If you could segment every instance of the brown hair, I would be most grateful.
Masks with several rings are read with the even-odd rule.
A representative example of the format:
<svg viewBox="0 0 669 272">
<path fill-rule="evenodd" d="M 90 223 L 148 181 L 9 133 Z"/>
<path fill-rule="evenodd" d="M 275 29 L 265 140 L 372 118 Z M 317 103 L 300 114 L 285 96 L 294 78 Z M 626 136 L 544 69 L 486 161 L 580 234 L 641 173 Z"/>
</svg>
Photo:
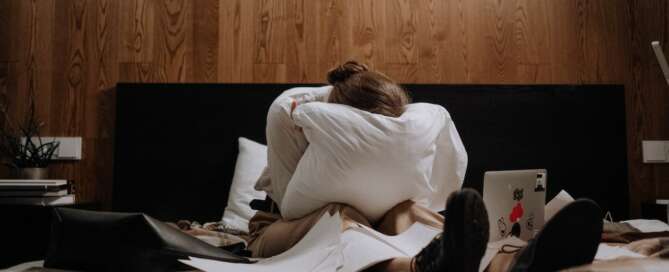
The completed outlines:
<svg viewBox="0 0 669 272">
<path fill-rule="evenodd" d="M 371 71 L 363 64 L 353 61 L 349 61 L 329 71 L 327 75 L 327 82 L 334 86 L 328 98 L 328 102 L 348 105 L 363 110 L 392 117 L 399 117 L 404 111 L 405 106 L 410 100 L 405 90 L 400 86 L 386 76 L 378 72 Z"/>
</svg>

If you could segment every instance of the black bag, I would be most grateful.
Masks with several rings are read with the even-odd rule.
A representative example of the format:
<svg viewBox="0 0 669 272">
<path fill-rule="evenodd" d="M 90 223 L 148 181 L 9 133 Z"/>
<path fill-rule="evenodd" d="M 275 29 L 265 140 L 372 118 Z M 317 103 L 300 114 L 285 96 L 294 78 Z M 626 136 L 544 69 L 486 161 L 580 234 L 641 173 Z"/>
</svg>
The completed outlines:
<svg viewBox="0 0 669 272">
<path fill-rule="evenodd" d="M 121 213 L 88 211 L 66 208 L 55 208 L 53 217 L 51 238 L 44 264 L 46 268 L 66 269 L 90 271 L 171 271 L 186 267 L 177 260 L 186 259 L 190 256 L 239 263 L 251 263 L 249 259 L 235 255 L 227 251 L 208 244 L 160 221 L 143 214 L 135 213 Z"/>
</svg>

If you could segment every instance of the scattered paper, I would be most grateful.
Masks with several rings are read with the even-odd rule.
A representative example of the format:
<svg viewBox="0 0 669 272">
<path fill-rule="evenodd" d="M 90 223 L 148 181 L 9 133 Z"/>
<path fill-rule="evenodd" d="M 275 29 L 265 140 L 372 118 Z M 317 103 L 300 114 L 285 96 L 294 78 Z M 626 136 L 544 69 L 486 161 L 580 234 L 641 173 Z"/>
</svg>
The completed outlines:
<svg viewBox="0 0 669 272">
<path fill-rule="evenodd" d="M 651 232 L 662 232 L 669 231 L 669 225 L 659 220 L 636 219 L 632 220 L 622 221 L 622 223 L 626 223 L 642 232 L 646 233 Z"/>
<path fill-rule="evenodd" d="M 335 271 L 342 265 L 343 261 L 340 244 L 340 236 L 342 221 L 338 213 L 332 216 L 326 213 L 298 243 L 290 249 L 283 253 L 273 257 L 261 260 L 253 264 L 249 264 L 231 263 L 205 259 L 190 257 L 190 260 L 179 260 L 188 265 L 207 272 L 240 271 L 258 272 L 271 271 Z"/>
<path fill-rule="evenodd" d="M 343 245 L 344 265 L 339 271 L 346 272 L 360 271 L 380 262 L 394 258 L 403 257 L 412 257 L 422 250 L 441 230 L 430 227 L 419 223 L 415 223 L 408 229 L 399 235 L 389 236 L 365 226 L 349 229 L 344 232 L 341 239 Z"/>
<path fill-rule="evenodd" d="M 353 231 L 349 230 L 342 234 L 343 255 L 344 263 L 343 267 L 337 271 L 346 272 L 360 271 L 371 266 L 371 265 L 394 258 L 405 256 L 403 253 L 391 247 L 379 242 L 376 239 L 358 231 Z"/>
<path fill-rule="evenodd" d="M 570 194 L 563 190 L 561 190 L 545 207 L 544 218 L 545 218 L 544 222 L 548 222 L 550 218 L 552 218 L 557 212 L 570 203 L 574 201 L 574 198 Z"/>
<path fill-rule="evenodd" d="M 417 254 L 435 238 L 442 230 L 419 223 L 415 223 L 403 232 L 401 234 L 392 236 L 386 235 L 364 225 L 360 228 L 346 230 L 349 231 L 359 231 L 376 238 L 379 242 L 383 242 L 392 247 L 406 256 L 413 256 Z"/>
<path fill-rule="evenodd" d="M 295 246 L 282 254 L 269 258 L 260 260 L 256 263 L 252 264 L 229 263 L 192 257 L 188 260 L 181 260 L 181 262 L 206 272 L 231 271 L 246 271 L 253 272 L 276 271 L 340 271 L 347 272 L 360 271 L 380 262 L 397 257 L 412 257 L 422 250 L 441 230 L 417 223 L 399 235 L 389 236 L 365 226 L 351 228 L 341 233 L 342 220 L 338 213 L 332 216 L 325 214 Z"/>
<path fill-rule="evenodd" d="M 645 258 L 646 256 L 634 252 L 627 249 L 623 247 L 613 246 L 608 245 L 604 243 L 601 243 L 598 248 L 595 258 L 596 261 L 601 261 L 610 260 L 614 259 L 627 257 L 628 258 Z"/>
</svg>

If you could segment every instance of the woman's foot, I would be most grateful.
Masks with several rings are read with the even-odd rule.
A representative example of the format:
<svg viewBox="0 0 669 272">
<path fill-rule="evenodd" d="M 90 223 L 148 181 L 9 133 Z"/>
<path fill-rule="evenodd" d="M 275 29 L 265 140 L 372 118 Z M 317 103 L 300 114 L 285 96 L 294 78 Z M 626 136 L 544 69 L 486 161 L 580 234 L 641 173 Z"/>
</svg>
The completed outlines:
<svg viewBox="0 0 669 272">
<path fill-rule="evenodd" d="M 593 262 L 601 237 L 603 222 L 599 206 L 591 200 L 585 199 L 579 199 L 566 206 L 558 212 L 528 244 L 525 248 L 520 251 L 511 267 L 510 271 L 518 272 L 533 271 L 555 271 Z"/>
<path fill-rule="evenodd" d="M 446 206 L 446 215 L 443 234 L 437 237 L 414 257 L 413 261 L 412 270 L 418 272 L 447 271 L 477 272 L 482 258 L 485 252 L 489 236 L 489 227 L 487 211 L 480 195 L 477 191 L 470 189 L 464 189 L 450 194 Z"/>
</svg>

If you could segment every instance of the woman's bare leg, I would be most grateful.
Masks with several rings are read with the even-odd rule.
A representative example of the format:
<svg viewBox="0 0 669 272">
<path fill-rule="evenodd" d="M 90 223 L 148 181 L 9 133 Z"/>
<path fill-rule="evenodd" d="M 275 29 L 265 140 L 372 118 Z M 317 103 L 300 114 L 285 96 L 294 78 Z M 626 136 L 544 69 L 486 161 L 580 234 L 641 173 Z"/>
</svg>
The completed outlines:
<svg viewBox="0 0 669 272">
<path fill-rule="evenodd" d="M 377 224 L 375 229 L 387 235 L 397 235 L 403 232 L 417 222 L 443 230 L 443 225 L 444 219 L 442 215 L 427 208 L 417 204 L 411 200 L 407 200 L 397 205 L 387 212 Z M 382 262 L 369 269 L 371 271 L 384 271 L 388 272 L 411 271 L 411 266 L 412 258 L 408 257 L 403 257 Z"/>
<path fill-rule="evenodd" d="M 350 206 L 342 204 L 328 204 L 328 205 L 304 217 L 293 220 L 289 220 L 281 219 L 277 216 L 268 215 L 265 213 L 259 213 L 254 216 L 249 223 L 250 237 L 247 249 L 253 252 L 253 257 L 271 257 L 284 252 L 299 242 L 308 232 L 321 218 L 327 211 L 330 215 L 339 212 L 342 219 L 342 231 L 353 226 L 361 225 L 371 226 L 365 217 L 359 212 Z"/>
</svg>

